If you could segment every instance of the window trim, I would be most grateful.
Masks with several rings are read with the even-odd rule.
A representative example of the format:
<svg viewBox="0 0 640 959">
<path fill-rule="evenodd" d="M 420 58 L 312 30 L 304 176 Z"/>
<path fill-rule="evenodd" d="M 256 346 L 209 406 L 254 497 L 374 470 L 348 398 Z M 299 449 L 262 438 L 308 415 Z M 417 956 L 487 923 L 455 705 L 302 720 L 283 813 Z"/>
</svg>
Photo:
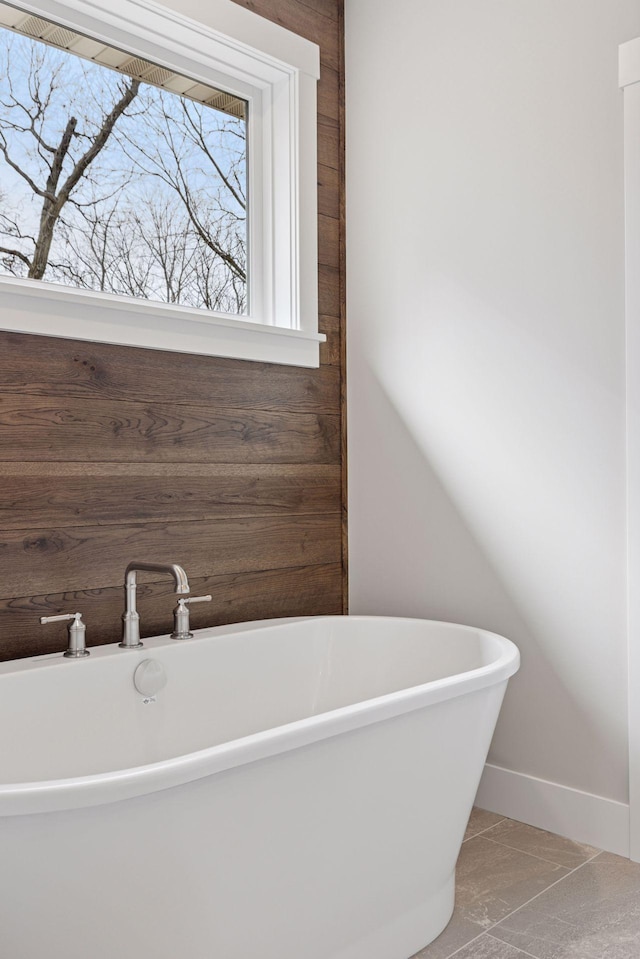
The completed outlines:
<svg viewBox="0 0 640 959">
<path fill-rule="evenodd" d="M 1 329 L 102 342 L 313 367 L 319 365 L 319 343 L 326 338 L 317 332 L 317 195 L 316 88 L 319 75 L 319 47 L 229 0 L 207 0 L 206 23 L 187 14 L 203 15 L 198 0 L 185 0 L 181 14 L 152 0 L 110 0 L 107 10 L 91 0 L 15 0 L 20 9 L 78 31 L 189 76 L 225 89 L 249 101 L 249 224 L 255 241 L 249 243 L 251 280 L 249 315 L 240 317 L 133 298 L 76 289 L 42 281 L 0 275 L 0 325 Z"/>
</svg>

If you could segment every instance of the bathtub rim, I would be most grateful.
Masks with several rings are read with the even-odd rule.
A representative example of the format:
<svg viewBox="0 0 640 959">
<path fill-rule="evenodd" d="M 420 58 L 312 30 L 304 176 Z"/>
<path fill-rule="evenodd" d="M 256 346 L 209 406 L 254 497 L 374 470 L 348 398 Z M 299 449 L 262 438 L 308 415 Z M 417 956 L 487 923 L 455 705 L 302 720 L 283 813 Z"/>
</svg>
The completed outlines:
<svg viewBox="0 0 640 959">
<path fill-rule="evenodd" d="M 497 633 L 477 627 L 414 617 L 352 615 L 336 616 L 289 617 L 240 623 L 195 630 L 189 645 L 228 634 L 258 631 L 264 632 L 287 625 L 306 622 L 355 620 L 362 622 L 416 623 L 468 632 L 489 638 L 501 652 L 495 660 L 481 667 L 344 706 L 189 753 L 145 765 L 82 776 L 61 779 L 0 784 L 0 817 L 62 811 L 97 806 L 133 798 L 196 781 L 202 778 L 299 748 L 436 704 L 506 682 L 520 666 L 520 654 L 514 643 Z M 45 655 L 0 664 L 0 676 L 41 668 L 58 668 L 62 654 Z M 176 645 L 169 634 L 145 639 L 143 649 L 133 655 L 146 656 L 150 651 Z M 133 654 L 118 649 L 116 643 L 92 648 L 99 658 Z M 74 668 L 65 662 L 63 668 Z"/>
</svg>

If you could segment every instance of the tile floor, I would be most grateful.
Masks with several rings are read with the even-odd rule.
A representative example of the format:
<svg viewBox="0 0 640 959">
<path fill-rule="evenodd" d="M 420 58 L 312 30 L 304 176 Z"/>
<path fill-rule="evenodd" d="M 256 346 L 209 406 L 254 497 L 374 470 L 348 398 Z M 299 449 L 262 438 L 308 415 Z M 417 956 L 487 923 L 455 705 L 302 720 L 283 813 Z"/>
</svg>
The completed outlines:
<svg viewBox="0 0 640 959">
<path fill-rule="evenodd" d="M 622 858 L 479 809 L 473 809 L 456 870 L 456 907 L 450 924 L 434 942 L 415 955 L 414 959 L 541 959 L 640 959 L 640 865 Z"/>
</svg>

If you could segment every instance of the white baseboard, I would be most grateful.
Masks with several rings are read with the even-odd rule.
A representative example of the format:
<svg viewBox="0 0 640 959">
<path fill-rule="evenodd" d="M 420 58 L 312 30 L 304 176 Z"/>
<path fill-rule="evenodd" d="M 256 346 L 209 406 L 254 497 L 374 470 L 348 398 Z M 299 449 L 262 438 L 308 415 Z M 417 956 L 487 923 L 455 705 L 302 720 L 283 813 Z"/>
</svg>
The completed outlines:
<svg viewBox="0 0 640 959">
<path fill-rule="evenodd" d="M 491 764 L 486 764 L 475 803 L 482 808 L 528 824 L 625 857 L 629 857 L 629 805 L 513 771 Z"/>
</svg>

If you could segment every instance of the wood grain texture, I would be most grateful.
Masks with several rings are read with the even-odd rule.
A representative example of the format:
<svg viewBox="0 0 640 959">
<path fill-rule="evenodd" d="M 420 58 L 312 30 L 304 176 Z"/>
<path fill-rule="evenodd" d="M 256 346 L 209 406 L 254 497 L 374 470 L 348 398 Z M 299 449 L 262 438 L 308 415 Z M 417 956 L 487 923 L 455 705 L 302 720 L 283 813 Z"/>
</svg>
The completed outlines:
<svg viewBox="0 0 640 959">
<path fill-rule="evenodd" d="M 340 121 L 339 88 L 339 71 L 332 68 L 324 64 L 321 69 L 321 74 L 318 86 L 318 112 L 321 116 Z"/>
<path fill-rule="evenodd" d="M 89 404 L 72 396 L 51 402 L 47 398 L 8 394 L 0 398 L 0 461 L 29 460 L 60 460 L 62 450 L 68 459 L 103 460 L 108 447 L 111 461 L 129 462 L 152 461 L 156 462 L 303 463 L 330 463 L 339 460 L 340 423 L 338 415 L 238 410 L 211 408 L 107 401 L 95 398 Z"/>
<path fill-rule="evenodd" d="M 181 563 L 187 568 L 193 594 L 211 593 L 214 601 L 193 608 L 194 627 L 281 616 L 339 614 L 345 610 L 343 397 L 344 393 L 344 193 L 343 28 L 341 0 L 235 0 L 246 7 L 319 44 L 321 69 L 318 97 L 319 327 L 327 336 L 317 370 L 0 332 L 0 660 L 59 651 L 67 644 L 64 624 L 41 628 L 38 616 L 81 609 L 86 617 L 90 645 L 119 640 L 124 568 L 132 558 Z M 139 601 L 143 636 L 170 631 L 175 600 L 171 580 L 140 576 Z"/>
<path fill-rule="evenodd" d="M 300 0 L 302 6 L 309 8 L 332 20 L 339 20 L 338 4 L 332 0 Z"/>
<path fill-rule="evenodd" d="M 21 464 L 9 475 L 0 475 L 0 529 L 28 531 L 44 527 L 57 528 L 149 522 L 202 521 L 228 518 L 231 511 L 237 518 L 244 517 L 338 512 L 341 507 L 338 467 L 281 466 L 275 465 L 241 467 L 231 465 L 169 464 L 168 468 L 159 470 L 156 463 L 141 469 L 139 465 L 123 464 L 119 471 L 114 471 L 114 464 L 97 463 L 96 470 L 89 471 L 86 464 Z"/>
<path fill-rule="evenodd" d="M 326 341 L 320 345 L 320 361 L 322 364 L 333 365 L 340 368 L 341 364 L 341 335 L 340 337 L 341 323 L 340 318 L 328 316 L 320 316 L 319 321 L 319 326 L 320 332 L 324 333 L 326 337 Z"/>
<path fill-rule="evenodd" d="M 171 406 L 202 406 L 210 410 L 221 406 L 236 409 L 308 412 L 340 412 L 340 373 L 329 366 L 317 370 L 117 346 L 73 341 L 50 337 L 0 332 L 0 396 L 19 393 L 23 396 L 74 397 L 89 402 L 106 400 L 160 403 L 170 402 Z M 336 295 L 332 310 L 318 311 L 339 317 L 339 288 L 335 270 L 321 267 L 320 296 L 330 300 Z"/>
<path fill-rule="evenodd" d="M 335 317 L 341 320 L 342 308 L 342 294 L 340 269 L 335 267 L 320 264 L 318 269 L 319 279 L 319 314 Z M 338 410 L 340 407 L 340 380 L 336 385 L 338 393 Z"/>
<path fill-rule="evenodd" d="M 338 269 L 340 268 L 340 220 L 326 215 L 320 215 L 318 218 L 318 263 L 323 266 L 329 266 Z"/>
<path fill-rule="evenodd" d="M 318 169 L 318 210 L 319 214 L 337 219 L 340 219 L 340 200 L 339 189 L 340 171 L 335 169 L 328 165 L 319 164 Z"/>
<path fill-rule="evenodd" d="M 154 523 L 131 523 L 121 526 L 70 527 L 4 531 L 0 543 L 0 558 L 3 568 L 3 590 L 10 596 L 22 593 L 35 594 L 44 581 L 52 592 L 63 592 L 71 582 L 76 589 L 91 590 L 106 584 L 117 585 L 123 578 L 123 572 L 129 561 L 148 559 L 161 563 L 180 563 L 191 576 L 203 576 L 213 573 L 234 573 L 341 562 L 340 513 L 316 515 L 228 518 L 213 521 Z"/>
<path fill-rule="evenodd" d="M 329 117 L 319 116 L 318 121 L 318 154 L 319 172 L 324 167 L 339 171 L 340 167 L 341 146 L 340 141 L 340 131 L 338 121 Z"/>
</svg>

